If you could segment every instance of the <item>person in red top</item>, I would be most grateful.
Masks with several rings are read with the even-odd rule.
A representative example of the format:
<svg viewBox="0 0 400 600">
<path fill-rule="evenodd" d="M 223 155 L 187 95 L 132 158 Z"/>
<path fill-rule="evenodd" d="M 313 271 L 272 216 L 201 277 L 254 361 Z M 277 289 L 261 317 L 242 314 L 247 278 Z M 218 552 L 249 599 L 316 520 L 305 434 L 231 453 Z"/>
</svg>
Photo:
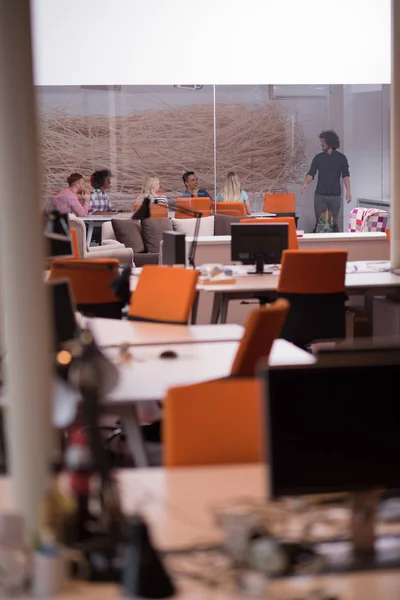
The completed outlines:
<svg viewBox="0 0 400 600">
<path fill-rule="evenodd" d="M 84 189 L 84 183 L 83 176 L 79 173 L 73 173 L 67 178 L 68 188 L 59 192 L 56 196 L 53 197 L 48 206 L 48 212 L 56 210 L 63 214 L 68 213 L 72 213 L 79 217 L 83 217 L 88 215 L 90 206 L 90 194 L 86 193 Z M 79 200 L 78 195 L 82 198 L 83 203 Z"/>
</svg>

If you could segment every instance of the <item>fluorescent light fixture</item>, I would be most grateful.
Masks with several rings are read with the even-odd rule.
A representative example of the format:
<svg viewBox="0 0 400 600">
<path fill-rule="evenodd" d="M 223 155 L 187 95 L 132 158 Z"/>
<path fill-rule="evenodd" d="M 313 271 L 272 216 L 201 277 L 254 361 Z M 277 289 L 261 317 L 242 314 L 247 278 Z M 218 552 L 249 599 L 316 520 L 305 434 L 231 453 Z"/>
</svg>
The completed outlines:
<svg viewBox="0 0 400 600">
<path fill-rule="evenodd" d="M 194 91 L 199 90 L 203 88 L 203 85 L 193 84 L 195 85 L 174 85 L 174 88 L 191 90 Z"/>
<path fill-rule="evenodd" d="M 328 97 L 330 93 L 330 86 L 328 85 L 321 86 L 309 85 L 274 85 L 269 87 L 269 95 L 270 99 L 300 98 Z"/>
</svg>

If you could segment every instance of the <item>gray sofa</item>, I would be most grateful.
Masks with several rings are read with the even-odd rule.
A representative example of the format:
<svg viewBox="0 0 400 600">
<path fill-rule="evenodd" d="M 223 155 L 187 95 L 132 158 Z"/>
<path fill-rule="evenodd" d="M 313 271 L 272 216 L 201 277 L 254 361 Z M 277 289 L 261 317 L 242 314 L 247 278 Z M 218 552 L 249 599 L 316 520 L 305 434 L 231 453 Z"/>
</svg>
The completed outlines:
<svg viewBox="0 0 400 600">
<path fill-rule="evenodd" d="M 102 244 L 106 245 L 114 242 L 118 242 L 124 247 L 132 249 L 134 257 L 134 263 L 138 268 L 146 264 L 158 264 L 159 252 L 159 246 L 163 236 L 163 232 L 167 230 L 173 230 L 177 225 L 175 219 L 163 218 L 154 218 L 148 219 L 141 224 L 140 222 L 131 220 L 123 220 L 116 218 L 109 222 L 105 222 L 102 226 Z M 231 231 L 230 224 L 239 221 L 244 218 L 226 215 L 213 215 L 213 230 L 208 234 L 219 236 L 230 235 Z M 193 219 L 182 219 L 179 225 L 182 226 L 187 225 L 189 228 L 194 226 Z M 187 235 L 191 235 L 190 231 Z"/>
</svg>

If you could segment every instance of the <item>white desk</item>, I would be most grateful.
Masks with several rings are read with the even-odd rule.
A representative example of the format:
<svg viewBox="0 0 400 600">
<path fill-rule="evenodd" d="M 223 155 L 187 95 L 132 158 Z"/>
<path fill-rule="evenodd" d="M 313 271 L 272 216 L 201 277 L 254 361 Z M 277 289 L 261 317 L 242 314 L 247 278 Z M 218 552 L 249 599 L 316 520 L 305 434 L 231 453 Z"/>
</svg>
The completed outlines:
<svg viewBox="0 0 400 600">
<path fill-rule="evenodd" d="M 101 227 L 103 223 L 110 221 L 114 218 L 125 219 L 130 219 L 132 215 L 131 213 L 108 213 L 110 214 L 98 215 L 87 215 L 80 218 L 85 222 L 87 230 L 87 245 L 90 246 L 91 244 L 93 233 L 95 227 Z"/>
<path fill-rule="evenodd" d="M 212 507 L 244 498 L 250 498 L 256 501 L 265 501 L 267 497 L 267 465 L 240 465 L 187 468 L 138 470 L 127 471 L 118 475 L 125 510 L 130 511 L 138 509 L 143 512 L 151 526 L 154 539 L 160 548 L 169 549 L 190 546 L 205 542 L 218 543 L 222 540 L 221 532 L 215 527 L 212 514 Z M 324 589 L 327 593 L 340 596 L 340 600 L 398 600 L 400 585 L 400 572 L 390 571 L 373 572 L 315 577 L 309 576 L 271 582 L 271 592 L 278 598 L 297 598 L 310 589 Z M 207 599 L 229 599 L 229 593 L 213 590 L 202 590 Z M 194 597 L 194 590 L 199 584 L 192 583 L 185 591 L 185 597 Z"/>
<path fill-rule="evenodd" d="M 137 466 L 147 466 L 148 462 L 140 430 L 139 424 L 160 419 L 162 412 L 159 404 L 165 396 L 169 388 L 177 386 L 191 385 L 229 376 L 234 358 L 238 347 L 238 342 L 197 343 L 196 344 L 162 345 L 143 347 L 139 346 L 132 349 L 133 361 L 119 365 L 119 381 L 113 391 L 108 395 L 103 409 L 111 414 L 116 415 L 123 421 L 128 446 Z M 286 341 L 278 339 L 274 342 L 269 359 L 269 365 L 314 364 L 315 357 Z M 114 361 L 118 360 L 119 349 L 103 349 L 104 354 Z M 162 359 L 159 354 L 165 350 L 174 350 L 179 357 L 173 359 Z"/>
<path fill-rule="evenodd" d="M 132 348 L 131 352 L 133 359 L 130 363 L 118 364 L 120 379 L 115 389 L 108 395 L 107 404 L 112 408 L 129 403 L 162 401 L 170 387 L 196 384 L 219 378 L 227 377 L 230 373 L 233 362 L 238 346 L 238 342 L 205 342 L 196 344 L 176 344 L 158 345 Z M 274 341 L 268 363 L 273 366 L 288 365 L 312 364 L 316 361 L 312 355 L 300 349 L 289 342 L 281 339 Z M 104 354 L 114 362 L 118 360 L 119 350 L 115 348 L 103 349 Z M 166 350 L 173 350 L 178 354 L 177 358 L 171 359 L 161 359 L 160 354 Z"/>
<path fill-rule="evenodd" d="M 261 276 L 244 274 L 235 276 L 236 280 L 233 284 L 206 285 L 199 283 L 196 291 L 214 295 L 214 300 L 211 318 L 211 324 L 226 323 L 227 309 L 229 301 L 253 298 L 256 293 L 273 294 L 277 292 L 279 277 L 279 269 L 274 274 Z M 347 272 L 345 280 L 346 291 L 352 295 L 362 294 L 369 298 L 379 295 L 398 294 L 400 290 L 400 276 L 388 271 L 378 270 L 390 265 L 388 261 L 354 261 L 347 263 Z M 142 268 L 136 268 L 133 273 L 130 283 L 131 291 L 135 290 Z M 243 273 L 249 268 L 245 266 Z"/>
<path fill-rule="evenodd" d="M 115 348 L 103 349 L 104 354 L 118 364 L 119 380 L 115 388 L 107 396 L 102 407 L 103 411 L 120 418 L 123 422 L 128 446 L 137 466 L 147 466 L 148 462 L 140 429 L 139 424 L 153 421 L 161 418 L 162 412 L 159 404 L 171 387 L 195 384 L 229 376 L 234 358 L 238 347 L 238 342 L 215 342 L 209 343 L 198 343 L 139 346 L 130 349 L 134 359 L 128 363 L 122 363 L 118 360 L 120 355 L 119 350 Z M 274 340 L 269 359 L 270 366 L 289 365 L 305 365 L 315 363 L 315 357 L 284 340 Z M 162 359 L 159 354 L 165 350 L 174 350 L 179 357 L 173 359 Z M 0 406 L 7 408 L 8 399 L 6 394 L 0 398 Z M 60 404 L 60 410 L 64 411 L 64 407 Z M 60 420 L 56 415 L 55 422 Z"/>
<path fill-rule="evenodd" d="M 279 279 L 279 270 L 271 275 L 236 275 L 236 282 L 232 284 L 198 285 L 196 290 L 208 293 L 214 293 L 214 302 L 211 323 L 217 323 L 219 318 L 221 323 L 226 323 L 227 308 L 230 300 L 244 299 L 253 297 L 256 293 L 276 293 Z M 372 270 L 374 264 L 378 270 L 388 263 L 380 261 L 357 261 L 347 263 L 347 271 L 345 281 L 346 291 L 350 294 L 366 294 L 370 297 L 378 295 L 386 295 L 390 293 L 398 293 L 400 289 L 400 276 L 387 271 Z"/>
<path fill-rule="evenodd" d="M 348 261 L 369 260 L 388 260 L 390 255 L 390 249 L 385 233 L 375 232 L 361 232 L 326 234 L 311 234 L 305 233 L 303 236 L 298 238 L 299 250 L 315 250 L 338 249 L 346 250 L 348 253 Z M 216 263 L 227 264 L 231 262 L 231 235 L 224 235 L 222 236 L 200 236 L 197 243 L 196 256 L 196 264 Z M 190 246 L 192 238 L 188 236 L 186 238 L 187 246 Z"/>
<path fill-rule="evenodd" d="M 239 341 L 243 334 L 243 327 L 239 325 L 196 325 L 190 326 L 140 322 L 99 318 L 85 319 L 85 323 L 91 330 L 98 345 L 102 347 L 125 344 L 136 346 L 148 346 L 164 344 L 182 344 L 233 341 Z"/>
<path fill-rule="evenodd" d="M 156 545 L 162 549 L 180 548 L 206 541 L 212 543 L 221 541 L 221 533 L 214 525 L 211 509 L 216 505 L 237 500 L 244 497 L 259 501 L 266 500 L 267 486 L 266 481 L 267 467 L 263 465 L 237 465 L 171 469 L 138 469 L 119 471 L 116 476 L 121 494 L 122 508 L 128 515 L 138 510 L 147 518 Z M 400 587 L 400 571 L 390 570 L 341 575 L 300 577 L 270 582 L 270 590 L 275 600 L 290 600 L 303 597 L 306 592 L 315 589 L 322 589 L 328 594 L 338 596 L 340 600 L 398 600 Z M 116 600 L 121 597 L 120 588 L 111 584 L 94 584 L 74 583 L 59 597 L 65 600 Z M 176 600 L 236 600 L 249 598 L 220 589 L 207 587 L 195 581 L 182 583 L 178 580 L 179 592 Z M 0 510 L 5 513 L 13 508 L 10 491 L 10 479 L 2 477 L 0 481 Z"/>
</svg>

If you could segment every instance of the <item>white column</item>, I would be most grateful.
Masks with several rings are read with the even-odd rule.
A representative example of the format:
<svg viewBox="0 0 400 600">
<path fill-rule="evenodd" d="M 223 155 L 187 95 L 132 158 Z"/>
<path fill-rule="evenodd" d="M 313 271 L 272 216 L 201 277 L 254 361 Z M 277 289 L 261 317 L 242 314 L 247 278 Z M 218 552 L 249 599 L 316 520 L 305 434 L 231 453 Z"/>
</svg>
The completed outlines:
<svg viewBox="0 0 400 600">
<path fill-rule="evenodd" d="M 0 227 L 0 275 L 6 326 L 6 396 L 9 407 L 6 414 L 9 461 L 11 468 L 15 507 L 27 520 L 28 529 L 27 534 L 31 534 L 37 525 L 38 501 L 43 492 L 51 442 L 50 411 L 50 378 L 51 374 L 49 313 L 43 281 L 43 228 L 40 202 L 38 168 L 38 147 L 35 118 L 35 101 L 32 72 L 30 17 L 30 0 L 0 0 L 0 177 L 1 185 L 0 204 L 1 208 Z"/>
<path fill-rule="evenodd" d="M 390 197 L 391 207 L 391 244 L 390 255 L 392 268 L 400 268 L 400 0 L 392 0 L 392 63 L 391 86 L 391 142 L 390 161 L 391 183 Z"/>
</svg>

